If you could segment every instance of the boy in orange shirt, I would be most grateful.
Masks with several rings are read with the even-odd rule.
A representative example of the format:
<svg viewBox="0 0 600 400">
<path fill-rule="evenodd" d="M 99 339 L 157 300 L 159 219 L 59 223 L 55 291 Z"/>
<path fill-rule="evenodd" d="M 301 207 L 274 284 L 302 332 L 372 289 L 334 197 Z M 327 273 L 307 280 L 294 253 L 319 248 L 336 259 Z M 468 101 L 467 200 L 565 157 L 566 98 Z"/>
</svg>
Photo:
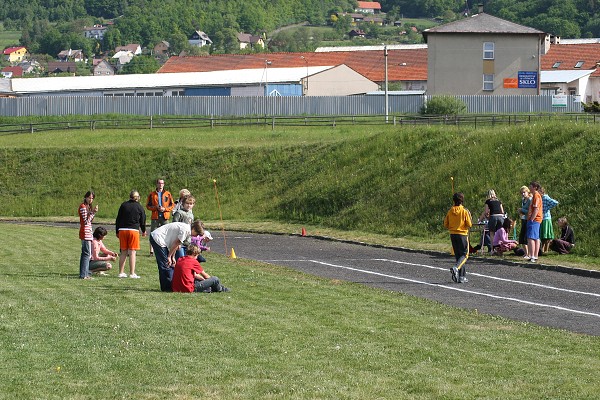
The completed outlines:
<svg viewBox="0 0 600 400">
<path fill-rule="evenodd" d="M 469 250 L 469 244 L 468 235 L 469 229 L 472 225 L 471 215 L 468 209 L 463 206 L 465 196 L 461 193 L 454 193 L 453 198 L 454 206 L 449 210 L 444 219 L 444 225 L 449 231 L 453 250 L 456 260 L 456 264 L 450 269 L 452 280 L 457 283 L 467 283 L 465 264 L 468 258 Z"/>
<path fill-rule="evenodd" d="M 539 191 L 541 186 L 537 181 L 533 181 L 529 184 L 529 188 L 533 197 L 529 207 L 527 218 L 528 219 L 527 226 L 527 234 L 529 254 L 529 260 L 534 263 L 536 262 L 539 254 L 540 246 L 540 228 L 543 217 L 542 197 Z"/>
</svg>

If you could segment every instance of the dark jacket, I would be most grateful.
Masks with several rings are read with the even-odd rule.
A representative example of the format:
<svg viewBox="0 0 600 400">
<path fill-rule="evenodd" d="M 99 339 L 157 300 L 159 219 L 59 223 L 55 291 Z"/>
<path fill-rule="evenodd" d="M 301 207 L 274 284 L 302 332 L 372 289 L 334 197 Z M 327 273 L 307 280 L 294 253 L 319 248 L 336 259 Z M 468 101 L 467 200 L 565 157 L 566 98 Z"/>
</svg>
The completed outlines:
<svg viewBox="0 0 600 400">
<path fill-rule="evenodd" d="M 122 203 L 119 209 L 115 224 L 117 234 L 120 229 L 126 228 L 129 229 L 141 229 L 142 233 L 146 233 L 146 218 L 145 211 L 141 205 L 136 200 L 129 200 L 123 203 Z"/>
</svg>

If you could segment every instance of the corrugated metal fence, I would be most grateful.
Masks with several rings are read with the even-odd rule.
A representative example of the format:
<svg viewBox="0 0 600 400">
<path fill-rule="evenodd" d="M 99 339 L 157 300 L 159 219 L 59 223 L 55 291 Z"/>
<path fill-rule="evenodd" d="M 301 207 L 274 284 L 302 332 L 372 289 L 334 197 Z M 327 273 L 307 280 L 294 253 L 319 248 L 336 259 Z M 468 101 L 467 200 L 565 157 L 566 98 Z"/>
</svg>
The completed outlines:
<svg viewBox="0 0 600 400">
<path fill-rule="evenodd" d="M 367 95 L 362 96 L 328 97 L 145 97 L 40 97 L 0 98 L 0 115 L 13 117 L 24 116 L 89 115 L 109 114 L 141 115 L 145 116 L 156 115 L 252 116 L 352 115 L 385 115 L 385 95 Z M 469 113 L 483 114 L 524 113 L 582 112 L 581 103 L 577 102 L 575 96 L 567 96 L 566 104 L 553 105 L 551 96 L 456 96 L 466 103 Z M 388 100 L 388 114 L 416 114 L 431 96 L 415 95 L 389 95 Z"/>
</svg>

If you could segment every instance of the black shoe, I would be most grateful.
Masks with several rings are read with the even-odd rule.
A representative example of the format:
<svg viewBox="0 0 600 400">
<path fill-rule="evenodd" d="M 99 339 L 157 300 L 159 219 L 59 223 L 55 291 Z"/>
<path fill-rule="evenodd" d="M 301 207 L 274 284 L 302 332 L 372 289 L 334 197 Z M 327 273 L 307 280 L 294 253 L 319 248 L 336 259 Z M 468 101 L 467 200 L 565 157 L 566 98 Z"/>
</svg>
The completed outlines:
<svg viewBox="0 0 600 400">
<path fill-rule="evenodd" d="M 473 248 L 473 252 L 478 252 L 481 248 L 482 247 L 479 243 L 479 245 L 477 245 L 474 247 Z"/>
<path fill-rule="evenodd" d="M 459 272 L 457 268 L 455 267 L 450 268 L 451 276 L 452 281 L 458 283 L 459 281 Z"/>
</svg>

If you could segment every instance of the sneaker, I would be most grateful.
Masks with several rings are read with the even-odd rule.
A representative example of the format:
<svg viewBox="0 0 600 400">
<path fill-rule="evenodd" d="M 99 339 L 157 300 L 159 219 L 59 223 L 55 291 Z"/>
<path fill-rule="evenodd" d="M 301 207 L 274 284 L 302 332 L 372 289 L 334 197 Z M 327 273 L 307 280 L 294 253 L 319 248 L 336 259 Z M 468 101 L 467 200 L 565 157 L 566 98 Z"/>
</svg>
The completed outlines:
<svg viewBox="0 0 600 400">
<path fill-rule="evenodd" d="M 79 279 L 86 280 L 91 280 L 95 279 L 91 276 L 86 276 Z"/>
<path fill-rule="evenodd" d="M 127 274 L 125 273 L 119 273 L 118 276 L 118 278 L 126 278 L 127 276 Z"/>
<path fill-rule="evenodd" d="M 526 255 L 522 257 L 526 260 L 531 260 L 531 257 L 527 255 Z"/>
<path fill-rule="evenodd" d="M 102 276 L 108 276 L 108 275 L 107 273 L 103 271 L 99 271 L 98 273 L 97 271 L 97 275 Z"/>
<path fill-rule="evenodd" d="M 455 267 L 453 267 L 450 269 L 452 281 L 458 283 L 459 281 L 459 272 L 457 268 Z"/>
<path fill-rule="evenodd" d="M 132 274 L 128 276 L 130 277 L 129 278 L 135 279 L 139 279 L 141 277 L 136 274 Z"/>
<path fill-rule="evenodd" d="M 533 257 L 528 260 L 532 263 L 536 263 L 537 262 L 537 258 L 533 258 Z"/>
<path fill-rule="evenodd" d="M 460 283 L 468 283 L 468 279 L 467 278 L 463 276 L 464 277 L 460 277 Z"/>
<path fill-rule="evenodd" d="M 222 287 L 221 290 L 221 292 L 230 292 L 230 289 L 226 287 Z"/>
</svg>

